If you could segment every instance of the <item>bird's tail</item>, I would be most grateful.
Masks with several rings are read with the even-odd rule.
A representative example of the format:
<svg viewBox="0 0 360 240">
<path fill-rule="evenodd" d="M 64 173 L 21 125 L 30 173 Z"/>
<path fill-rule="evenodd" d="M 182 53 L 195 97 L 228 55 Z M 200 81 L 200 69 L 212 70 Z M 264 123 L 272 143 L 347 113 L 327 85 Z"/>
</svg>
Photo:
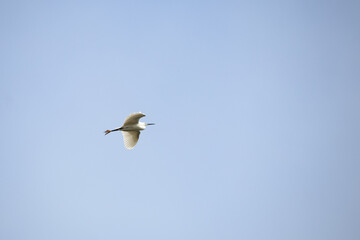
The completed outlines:
<svg viewBox="0 0 360 240">
<path fill-rule="evenodd" d="M 110 130 L 106 130 L 105 133 L 106 136 L 108 134 L 112 131 Z"/>
</svg>

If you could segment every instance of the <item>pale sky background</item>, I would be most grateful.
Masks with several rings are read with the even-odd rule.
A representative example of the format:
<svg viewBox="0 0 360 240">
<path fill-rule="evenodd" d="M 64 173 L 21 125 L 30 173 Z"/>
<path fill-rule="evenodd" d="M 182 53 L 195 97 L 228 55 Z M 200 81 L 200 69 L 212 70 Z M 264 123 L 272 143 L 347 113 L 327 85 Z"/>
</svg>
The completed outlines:
<svg viewBox="0 0 360 240">
<path fill-rule="evenodd" d="M 360 240 L 360 1 L 218 1 L 0 1 L 0 131 L 0 239 L 13 240 L 115 239 L 138 240 L 160 240 L 275 239 Z M 120 126 L 127 115 L 138 110 L 148 115 L 142 120 L 156 123 L 141 134 L 140 140 L 133 151 L 125 150 L 120 132 L 104 136 L 103 130 Z"/>
</svg>

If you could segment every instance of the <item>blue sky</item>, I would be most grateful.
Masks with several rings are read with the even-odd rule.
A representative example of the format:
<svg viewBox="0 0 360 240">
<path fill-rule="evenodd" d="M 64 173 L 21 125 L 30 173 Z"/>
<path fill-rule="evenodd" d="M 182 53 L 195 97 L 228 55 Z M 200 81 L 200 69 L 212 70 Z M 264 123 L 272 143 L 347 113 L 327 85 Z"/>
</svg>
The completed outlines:
<svg viewBox="0 0 360 240">
<path fill-rule="evenodd" d="M 210 239 L 360 239 L 360 233 L 360 43 L 360 1 L 1 1 L 0 6 L 0 113 L 0 239 Z M 135 149 L 126 151 L 120 132 L 104 136 L 102 131 L 120 126 L 127 115 L 138 110 L 147 114 L 144 121 L 157 123 L 143 132 Z"/>
</svg>

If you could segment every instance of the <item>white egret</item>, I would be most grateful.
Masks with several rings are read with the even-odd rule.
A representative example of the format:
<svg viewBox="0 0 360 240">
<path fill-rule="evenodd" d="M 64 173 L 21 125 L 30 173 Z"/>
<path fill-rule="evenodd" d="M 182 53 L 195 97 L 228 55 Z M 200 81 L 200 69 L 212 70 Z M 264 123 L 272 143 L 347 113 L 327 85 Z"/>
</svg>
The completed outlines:
<svg viewBox="0 0 360 240">
<path fill-rule="evenodd" d="M 139 122 L 139 119 L 145 116 L 146 115 L 140 112 L 138 113 L 133 113 L 128 116 L 125 120 L 123 125 L 119 128 L 118 128 L 111 130 L 107 130 L 105 131 L 105 135 L 109 134 L 111 132 L 118 131 L 122 131 L 125 147 L 128 149 L 133 149 L 137 143 L 139 138 L 140 132 L 140 131 L 145 130 L 146 126 L 149 125 L 154 125 L 154 123 L 149 123 Z"/>
</svg>

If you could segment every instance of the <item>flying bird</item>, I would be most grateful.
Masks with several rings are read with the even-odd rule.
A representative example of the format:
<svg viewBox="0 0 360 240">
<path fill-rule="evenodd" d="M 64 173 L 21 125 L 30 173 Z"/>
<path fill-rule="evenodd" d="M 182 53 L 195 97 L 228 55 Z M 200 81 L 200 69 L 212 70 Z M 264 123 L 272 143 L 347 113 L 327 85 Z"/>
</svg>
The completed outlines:
<svg viewBox="0 0 360 240">
<path fill-rule="evenodd" d="M 146 115 L 140 112 L 139 112 L 137 113 L 133 113 L 128 116 L 125 120 L 123 125 L 119 128 L 118 128 L 111 130 L 107 130 L 105 131 L 105 135 L 109 134 L 111 132 L 118 131 L 122 131 L 125 147 L 130 150 L 134 148 L 138 141 L 140 135 L 140 131 L 145 130 L 146 126 L 149 125 L 154 125 L 154 123 L 149 123 L 139 122 L 139 119 L 145 116 Z"/>
</svg>

